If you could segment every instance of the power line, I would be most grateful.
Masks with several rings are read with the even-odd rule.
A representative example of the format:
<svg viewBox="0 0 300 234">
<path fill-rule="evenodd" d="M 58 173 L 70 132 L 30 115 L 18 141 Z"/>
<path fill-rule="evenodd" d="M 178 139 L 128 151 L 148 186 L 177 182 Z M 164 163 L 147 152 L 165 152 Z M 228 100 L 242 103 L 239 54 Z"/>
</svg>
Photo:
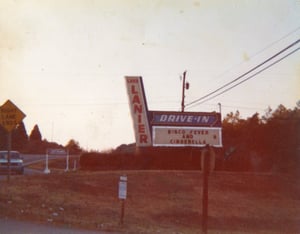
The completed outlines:
<svg viewBox="0 0 300 234">
<path fill-rule="evenodd" d="M 300 39 L 297 40 L 277 53 L 258 65 L 246 72 L 241 75 L 235 79 L 229 82 L 217 89 L 200 98 L 193 101 L 187 104 L 186 105 L 186 106 L 190 106 L 199 102 L 202 100 L 203 100 L 214 94 L 215 94 L 228 86 L 236 82 L 241 79 L 255 70 L 259 68 L 270 61 L 289 49 L 294 46 L 300 42 Z M 234 86 L 232 87 L 235 87 L 241 83 L 245 82 L 243 81 Z M 296 52 L 299 48 L 295 50 L 292 53 Z M 229 91 L 231 88 L 225 90 Z M 212 97 L 215 97 L 220 95 L 216 95 Z M 288 57 L 286 56 L 282 57 L 284 58 Z M 227 91 L 225 91 L 220 94 L 222 94 Z M 276 61 L 273 65 L 277 63 Z M 287 55 L 289 56 L 291 53 Z M 249 78 L 245 80 L 245 81 L 249 79 Z M 281 61 L 282 59 L 278 60 Z M 270 67 L 269 65 L 267 68 Z M 261 70 L 264 71 L 265 69 Z M 258 75 L 260 73 L 259 71 Z M 209 100 L 213 98 L 208 99 Z M 251 78 L 253 77 L 252 75 Z M 201 103 L 203 103 L 202 101 Z"/>
<path fill-rule="evenodd" d="M 281 58 L 270 64 L 264 68 L 260 70 L 252 75 L 228 88 L 219 93 L 214 95 L 215 96 L 207 97 L 209 96 L 212 94 L 218 92 L 216 91 L 210 93 L 210 95 L 205 95 L 205 96 L 201 98 L 202 102 L 197 101 L 197 103 L 190 103 L 187 105 L 199 105 L 212 99 L 225 93 L 243 83 L 254 77 L 274 65 L 291 55 L 296 52 L 300 49 L 300 47 L 299 47 L 295 49 Z M 223 88 L 229 85 L 229 83 L 221 87 L 223 87 Z M 218 90 L 218 91 L 222 88 L 220 88 L 216 90 Z M 230 82 L 230 84 L 232 83 L 234 82 Z M 299 39 L 298 42 L 300 41 Z M 206 98 L 208 99 L 205 99 Z M 204 99 L 206 100 L 203 100 Z"/>
<path fill-rule="evenodd" d="M 263 52 L 268 49 L 272 46 L 283 40 L 289 36 L 296 32 L 300 29 L 300 26 L 291 31 L 287 34 L 278 39 L 277 40 L 272 42 L 254 54 L 249 57 L 249 61 L 250 60 Z M 245 61 L 242 62 L 237 64 L 226 70 L 221 74 L 219 74 L 219 75 L 215 77 L 218 78 L 222 76 L 233 69 L 234 68 L 245 63 Z"/>
<path fill-rule="evenodd" d="M 298 40 L 288 46 L 282 50 L 277 53 L 266 60 L 248 71 L 235 79 L 233 81 L 229 82 L 226 84 L 215 90 L 204 96 L 189 103 L 185 106 L 189 106 L 206 98 L 214 94 L 228 86 L 244 77 L 245 76 L 252 72 L 266 63 L 273 59 L 287 50 L 295 45 L 300 42 L 300 39 L 298 39 Z"/>
</svg>

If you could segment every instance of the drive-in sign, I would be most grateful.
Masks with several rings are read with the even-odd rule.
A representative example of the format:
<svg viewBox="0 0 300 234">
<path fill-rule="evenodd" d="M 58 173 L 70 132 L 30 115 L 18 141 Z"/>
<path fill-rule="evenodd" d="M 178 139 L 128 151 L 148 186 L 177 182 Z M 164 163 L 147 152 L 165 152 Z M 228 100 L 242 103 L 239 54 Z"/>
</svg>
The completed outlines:
<svg viewBox="0 0 300 234">
<path fill-rule="evenodd" d="M 149 111 L 151 125 L 156 126 L 154 125 L 175 126 L 199 126 L 216 127 L 220 127 L 221 125 L 221 117 L 220 113 L 212 112 L 179 112 L 157 111 Z"/>
<path fill-rule="evenodd" d="M 146 98 L 142 81 L 142 77 L 132 76 L 127 76 L 125 77 L 130 109 L 135 131 L 136 146 L 140 147 L 149 146 L 184 147 L 186 146 L 197 147 L 203 147 L 207 145 L 218 147 L 222 147 L 222 140 L 221 113 L 213 112 L 185 112 L 163 111 L 148 111 Z"/>
<path fill-rule="evenodd" d="M 136 77 L 132 76 L 134 77 L 125 77 L 127 90 L 129 101 L 130 108 L 134 126 L 136 142 L 137 147 L 138 146 L 151 146 L 152 144 L 151 140 L 151 136 L 148 119 L 147 112 L 148 114 L 146 98 L 145 97 L 143 85 L 141 77 Z"/>
<path fill-rule="evenodd" d="M 153 146 L 185 147 L 186 146 L 199 147 L 203 147 L 209 145 L 216 147 L 222 147 L 221 120 L 221 114 L 216 112 L 181 112 L 159 111 L 149 111 L 149 117 L 152 128 L 152 138 Z"/>
<path fill-rule="evenodd" d="M 184 146 L 203 147 L 207 145 L 211 145 L 217 147 L 222 147 L 222 141 L 221 128 L 213 127 L 184 127 L 162 126 L 153 126 L 153 146 Z"/>
</svg>

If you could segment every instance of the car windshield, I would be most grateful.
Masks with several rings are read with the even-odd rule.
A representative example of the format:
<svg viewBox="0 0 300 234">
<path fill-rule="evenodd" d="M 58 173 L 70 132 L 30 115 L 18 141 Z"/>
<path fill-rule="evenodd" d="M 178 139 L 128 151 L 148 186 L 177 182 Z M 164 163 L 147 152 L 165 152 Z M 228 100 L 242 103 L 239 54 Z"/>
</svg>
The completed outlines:
<svg viewBox="0 0 300 234">
<path fill-rule="evenodd" d="M 10 152 L 10 158 L 13 159 L 19 159 L 21 158 L 19 153 L 17 152 Z M 8 155 L 8 152 L 0 152 L 0 159 L 7 159 Z"/>
</svg>

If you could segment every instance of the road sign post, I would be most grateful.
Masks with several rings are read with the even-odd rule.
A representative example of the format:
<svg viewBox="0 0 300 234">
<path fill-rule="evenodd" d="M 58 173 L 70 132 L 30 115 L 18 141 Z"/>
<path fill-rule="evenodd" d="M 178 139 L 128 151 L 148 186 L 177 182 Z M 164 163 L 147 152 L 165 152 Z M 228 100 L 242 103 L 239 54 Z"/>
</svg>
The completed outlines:
<svg viewBox="0 0 300 234">
<path fill-rule="evenodd" d="M 124 221 L 125 207 L 125 201 L 127 197 L 127 176 L 125 175 L 121 176 L 120 175 L 119 186 L 119 198 L 121 201 L 121 210 L 120 221 L 120 225 L 123 225 Z"/>
<path fill-rule="evenodd" d="M 66 159 L 66 165 L 65 172 L 68 172 L 69 170 L 69 150 L 67 150 L 66 154 L 67 152 Z"/>
<path fill-rule="evenodd" d="M 48 166 L 48 149 L 46 153 L 45 167 L 44 172 L 45 174 L 49 174 L 50 172 L 50 170 Z"/>
<path fill-rule="evenodd" d="M 203 159 L 201 163 L 202 163 L 203 179 L 202 201 L 202 230 L 203 234 L 205 234 L 207 233 L 208 225 L 208 180 L 210 169 L 210 162 L 211 150 L 207 150 L 207 146 L 206 148 L 202 149 L 201 155 Z"/>
<path fill-rule="evenodd" d="M 11 137 L 12 139 L 11 135 L 12 136 L 11 132 L 8 132 L 8 153 L 7 157 L 8 161 L 8 170 L 7 179 L 8 183 L 10 181 L 11 169 L 11 162 L 10 164 L 11 159 L 10 161 L 11 157 L 10 153 L 11 151 Z"/>
<path fill-rule="evenodd" d="M 10 159 L 11 143 L 11 138 L 12 132 L 16 127 L 23 119 L 26 115 L 13 103 L 9 100 L 7 100 L 0 108 L 0 124 L 7 132 L 8 133 L 7 138 L 8 146 L 7 144 L 8 152 L 8 170 L 7 179 L 8 183 L 10 181 L 11 167 Z"/>
</svg>

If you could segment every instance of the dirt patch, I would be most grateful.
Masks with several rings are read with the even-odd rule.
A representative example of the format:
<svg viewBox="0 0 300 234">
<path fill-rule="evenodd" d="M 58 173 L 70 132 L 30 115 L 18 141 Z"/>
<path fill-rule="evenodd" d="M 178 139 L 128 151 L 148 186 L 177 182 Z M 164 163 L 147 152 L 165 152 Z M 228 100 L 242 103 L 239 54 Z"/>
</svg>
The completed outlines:
<svg viewBox="0 0 300 234">
<path fill-rule="evenodd" d="M 46 175 L 22 176 L 12 176 L 9 184 L 5 181 L 0 181 L 0 216 L 45 223 L 98 230 L 115 231 L 125 233 L 201 233 L 202 191 L 202 173 L 195 171 L 131 171 L 97 172 L 78 171 L 65 173 L 63 171 Z M 215 172 L 209 177 L 209 216 L 208 225 L 209 233 L 300 233 L 300 185 L 297 179 L 286 175 L 255 174 Z M 118 186 L 119 176 L 125 173 L 128 177 L 128 195 L 125 205 L 125 217 L 123 226 L 119 225 L 121 204 L 118 198 Z"/>
</svg>

